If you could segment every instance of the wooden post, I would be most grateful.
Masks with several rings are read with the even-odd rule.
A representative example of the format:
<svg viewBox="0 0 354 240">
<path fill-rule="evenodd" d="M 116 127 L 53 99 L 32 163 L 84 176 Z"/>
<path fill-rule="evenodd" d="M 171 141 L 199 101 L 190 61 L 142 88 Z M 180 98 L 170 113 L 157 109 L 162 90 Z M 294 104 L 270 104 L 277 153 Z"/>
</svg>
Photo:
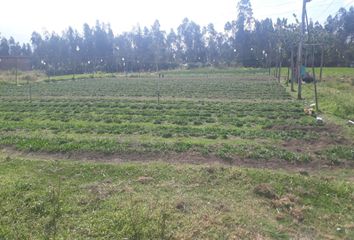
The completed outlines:
<svg viewBox="0 0 354 240">
<path fill-rule="evenodd" d="M 77 65 L 76 67 L 77 63 L 76 62 L 76 57 L 74 60 L 74 64 L 73 75 L 72 79 L 75 80 L 75 75 L 76 69 Z"/>
<path fill-rule="evenodd" d="M 160 76 L 162 75 L 158 74 L 157 83 L 157 101 L 159 107 L 160 104 Z M 158 65 L 156 62 L 156 70 L 157 74 L 159 72 Z"/>
<path fill-rule="evenodd" d="M 50 71 L 49 64 L 47 64 L 48 80 L 49 82 L 50 80 Z"/>
<path fill-rule="evenodd" d="M 14 58 L 16 59 L 16 66 L 15 73 L 16 85 L 18 85 L 18 57 Z"/>
<path fill-rule="evenodd" d="M 279 53 L 277 50 L 277 56 L 276 60 L 277 58 L 276 63 L 276 74 L 275 76 L 278 80 L 279 70 Z"/>
<path fill-rule="evenodd" d="M 269 64 L 268 68 L 270 69 L 268 69 L 269 73 L 269 77 L 271 74 L 271 67 L 270 63 L 271 65 L 270 61 L 268 64 Z"/>
<path fill-rule="evenodd" d="M 157 84 L 158 90 L 157 94 L 158 98 L 158 105 L 160 105 L 160 81 L 158 78 L 158 86 Z"/>
<path fill-rule="evenodd" d="M 271 76 L 271 71 L 272 57 L 271 51 L 269 51 L 269 54 L 267 56 L 269 71 L 269 76 Z M 271 49 L 271 48 L 272 47 L 268 48 Z"/>
<path fill-rule="evenodd" d="M 271 72 L 272 58 L 272 47 L 270 42 L 268 45 L 268 47 L 269 51 L 267 55 L 268 64 L 269 70 L 269 76 L 271 76 Z"/>
<path fill-rule="evenodd" d="M 290 80 L 290 65 L 287 69 L 287 86 Z"/>
<path fill-rule="evenodd" d="M 126 80 L 127 78 L 127 74 L 126 67 L 126 63 L 127 62 L 123 61 L 123 69 Z"/>
<path fill-rule="evenodd" d="M 294 77 L 295 79 L 294 68 L 295 68 L 294 65 L 294 49 L 292 46 L 291 51 L 291 90 L 292 92 L 296 91 L 294 89 Z"/>
<path fill-rule="evenodd" d="M 280 82 L 281 75 L 282 61 L 282 48 L 279 48 L 279 65 L 278 80 L 279 84 Z"/>
<path fill-rule="evenodd" d="M 322 81 L 323 66 L 324 58 L 324 49 L 322 44 L 321 46 L 321 55 L 320 70 L 320 76 L 319 80 Z"/>
<path fill-rule="evenodd" d="M 275 70 L 275 76 L 277 79 L 278 75 L 278 56 L 279 58 L 278 53 L 276 53 L 276 57 Z"/>
<path fill-rule="evenodd" d="M 302 80 L 301 75 L 302 57 L 302 50 L 304 41 L 305 27 L 305 18 L 306 8 L 306 4 L 308 0 L 303 0 L 302 17 L 301 27 L 301 31 L 300 40 L 298 48 L 298 54 L 297 59 L 298 57 L 297 66 L 298 64 L 297 69 L 298 77 L 297 75 L 298 85 L 298 98 L 299 100 L 302 99 Z"/>
<path fill-rule="evenodd" d="M 91 64 L 92 62 L 92 78 L 96 77 L 95 76 L 95 65 L 96 63 L 95 58 L 93 58 Z"/>
<path fill-rule="evenodd" d="M 31 103 L 32 98 L 31 85 L 28 79 L 27 79 L 28 93 L 29 100 Z"/>
<path fill-rule="evenodd" d="M 314 46 L 312 46 L 312 69 L 313 75 L 314 89 L 315 99 L 316 107 L 316 111 L 320 110 L 319 109 L 318 103 L 317 86 L 316 76 L 315 71 L 315 67 L 314 63 L 315 61 Z"/>
</svg>

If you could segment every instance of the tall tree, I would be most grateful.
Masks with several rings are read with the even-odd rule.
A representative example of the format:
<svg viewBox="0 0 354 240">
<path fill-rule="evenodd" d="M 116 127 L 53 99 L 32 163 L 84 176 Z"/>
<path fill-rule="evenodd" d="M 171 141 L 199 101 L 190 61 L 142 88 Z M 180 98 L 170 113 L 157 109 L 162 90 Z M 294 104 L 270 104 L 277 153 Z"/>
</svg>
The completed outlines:
<svg viewBox="0 0 354 240">
<path fill-rule="evenodd" d="M 6 38 L 1 38 L 0 45 L 0 56 L 9 56 L 9 48 L 10 50 L 8 42 Z"/>
<path fill-rule="evenodd" d="M 235 24 L 236 33 L 235 38 L 235 45 L 238 56 L 239 62 L 243 65 L 249 66 L 254 60 L 253 55 L 254 48 L 250 46 L 250 33 L 254 26 L 253 13 L 250 0 L 240 0 L 237 5 L 237 12 L 238 14 L 237 19 L 234 24 Z"/>
<path fill-rule="evenodd" d="M 152 47 L 151 51 L 154 53 L 154 61 L 156 62 L 156 66 L 158 70 L 161 63 L 166 61 L 166 53 L 165 48 L 166 50 L 165 32 L 160 30 L 160 24 L 158 20 L 155 20 L 154 24 L 152 25 L 150 33 L 151 33 Z"/>
<path fill-rule="evenodd" d="M 202 33 L 199 25 L 192 21 L 191 21 L 187 18 L 185 18 L 182 23 L 178 28 L 178 34 L 180 39 L 182 43 L 183 59 L 185 63 L 198 63 L 196 62 L 204 63 L 206 59 L 205 47 L 204 42 L 202 38 Z"/>
</svg>

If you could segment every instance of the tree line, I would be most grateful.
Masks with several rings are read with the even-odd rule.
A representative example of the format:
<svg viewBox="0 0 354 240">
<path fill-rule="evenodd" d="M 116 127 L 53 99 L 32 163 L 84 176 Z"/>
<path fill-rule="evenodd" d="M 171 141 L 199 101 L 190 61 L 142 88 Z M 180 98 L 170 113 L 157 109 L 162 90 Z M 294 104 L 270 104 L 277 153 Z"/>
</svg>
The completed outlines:
<svg viewBox="0 0 354 240">
<path fill-rule="evenodd" d="M 67 74 L 75 72 L 82 72 L 103 71 L 107 72 L 126 71 L 152 71 L 177 68 L 183 66 L 190 68 L 202 66 L 233 66 L 262 67 L 273 66 L 281 60 L 284 66 L 289 66 L 292 49 L 295 49 L 299 40 L 300 25 L 296 15 L 294 15 L 295 23 L 289 23 L 288 19 L 278 19 L 274 22 L 269 18 L 261 20 L 254 19 L 250 0 L 239 0 L 237 7 L 237 15 L 236 20 L 227 22 L 222 32 L 216 31 L 212 23 L 202 27 L 186 17 L 176 30 L 172 29 L 168 32 L 161 30 L 158 19 L 149 27 L 136 26 L 131 31 L 115 35 L 112 30 L 110 25 L 97 21 L 94 27 L 84 23 L 82 32 L 70 27 L 61 34 L 47 32 L 42 35 L 37 32 L 32 32 L 31 43 L 21 45 L 11 37 L 7 39 L 0 36 L 0 56 L 27 56 L 31 58 L 33 68 L 45 70 L 50 74 Z M 324 24 L 310 20 L 307 27 L 306 42 L 323 44 L 324 50 L 324 66 L 347 66 L 354 63 L 354 6 L 348 9 L 341 8 L 334 16 L 329 16 Z M 319 65 L 321 52 L 319 48 L 315 48 L 315 65 Z M 310 55 L 310 51 L 304 53 Z"/>
</svg>

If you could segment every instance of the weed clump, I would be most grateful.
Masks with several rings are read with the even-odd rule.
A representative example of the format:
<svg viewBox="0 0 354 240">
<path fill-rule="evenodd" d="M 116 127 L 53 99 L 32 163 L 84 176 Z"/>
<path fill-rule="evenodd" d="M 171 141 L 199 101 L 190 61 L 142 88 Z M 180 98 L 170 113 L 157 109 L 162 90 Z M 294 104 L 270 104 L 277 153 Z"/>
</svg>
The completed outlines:
<svg viewBox="0 0 354 240">
<path fill-rule="evenodd" d="M 295 195 L 291 194 L 287 194 L 278 199 L 274 199 L 272 202 L 273 206 L 278 209 L 292 209 L 295 205 L 295 204 L 298 200 Z"/>
<path fill-rule="evenodd" d="M 182 212 L 187 212 L 188 204 L 184 201 L 179 201 L 176 205 L 176 209 L 177 209 Z"/>
<path fill-rule="evenodd" d="M 142 184 L 147 184 L 154 180 L 152 177 L 140 176 L 142 177 L 139 177 L 137 181 L 141 183 Z"/>
<path fill-rule="evenodd" d="M 299 222 L 302 222 L 304 219 L 304 213 L 303 209 L 295 207 L 296 208 L 292 208 L 290 211 L 290 215 Z"/>
<path fill-rule="evenodd" d="M 157 124 L 162 124 L 162 121 L 160 120 L 156 120 L 152 123 Z"/>
<path fill-rule="evenodd" d="M 172 138 L 173 134 L 172 136 L 172 133 L 165 133 L 161 136 L 164 138 Z"/>
<path fill-rule="evenodd" d="M 274 189 L 270 184 L 262 183 L 258 185 L 254 188 L 254 193 L 260 196 L 265 197 L 271 199 L 277 199 L 278 197 Z"/>
<path fill-rule="evenodd" d="M 214 134 L 209 134 L 205 137 L 208 139 L 217 139 L 218 137 L 218 135 Z"/>
</svg>

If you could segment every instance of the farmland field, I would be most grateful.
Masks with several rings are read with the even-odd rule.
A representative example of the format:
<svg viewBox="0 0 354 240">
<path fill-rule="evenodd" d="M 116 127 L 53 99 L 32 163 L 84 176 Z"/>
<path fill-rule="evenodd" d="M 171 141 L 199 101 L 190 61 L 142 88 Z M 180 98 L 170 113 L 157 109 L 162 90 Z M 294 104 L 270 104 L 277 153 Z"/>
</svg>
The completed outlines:
<svg viewBox="0 0 354 240">
<path fill-rule="evenodd" d="M 255 159 L 259 161 L 276 160 L 303 163 L 307 163 L 320 158 L 326 161 L 338 163 L 353 159 L 349 141 L 341 137 L 338 129 L 332 125 L 317 126 L 313 117 L 305 115 L 302 103 L 294 101 L 281 85 L 258 74 L 235 76 L 231 74 L 192 74 L 180 76 L 168 73 L 158 81 L 155 75 L 141 77 L 73 80 L 41 82 L 31 84 L 31 89 L 26 85 L 17 86 L 13 84 L 3 85 L 0 91 L 2 99 L 0 104 L 1 118 L 0 116 L 1 145 L 14 147 L 19 150 L 47 152 L 74 153 L 91 152 L 105 154 L 134 154 L 138 159 L 141 154 L 151 153 L 159 155 L 181 153 L 197 154 L 206 157 L 211 156 L 231 162 L 244 159 Z M 161 100 L 157 102 L 157 84 L 159 84 Z M 31 101 L 27 97 L 31 90 Z"/>
<path fill-rule="evenodd" d="M 0 143 L 2 150 L 0 158 L 0 197 L 6 199 L 0 214 L 7 217 L 0 220 L 0 238 L 21 238 L 51 236 L 65 238 L 115 238 L 144 239 L 151 238 L 172 239 L 305 238 L 352 238 L 354 234 L 353 193 L 354 139 L 343 132 L 343 128 L 334 122 L 316 123 L 315 117 L 304 113 L 305 102 L 294 100 L 284 86 L 267 76 L 267 72 L 261 69 L 237 71 L 201 71 L 165 72 L 163 79 L 154 74 L 149 74 L 77 79 L 62 78 L 48 79 L 17 85 L 12 82 L 0 82 Z M 281 168 L 291 171 L 238 168 L 234 166 Z M 97 161 L 93 163 L 72 162 L 68 159 Z M 17 227 L 9 226 L 18 219 Z M 18 200 L 12 193 L 17 191 Z M 121 162 L 117 166 L 110 162 Z M 37 223 L 32 222 L 29 218 L 36 219 Z M 262 190 L 253 189 L 258 185 Z M 62 207 L 55 209 L 56 203 Z"/>
</svg>

